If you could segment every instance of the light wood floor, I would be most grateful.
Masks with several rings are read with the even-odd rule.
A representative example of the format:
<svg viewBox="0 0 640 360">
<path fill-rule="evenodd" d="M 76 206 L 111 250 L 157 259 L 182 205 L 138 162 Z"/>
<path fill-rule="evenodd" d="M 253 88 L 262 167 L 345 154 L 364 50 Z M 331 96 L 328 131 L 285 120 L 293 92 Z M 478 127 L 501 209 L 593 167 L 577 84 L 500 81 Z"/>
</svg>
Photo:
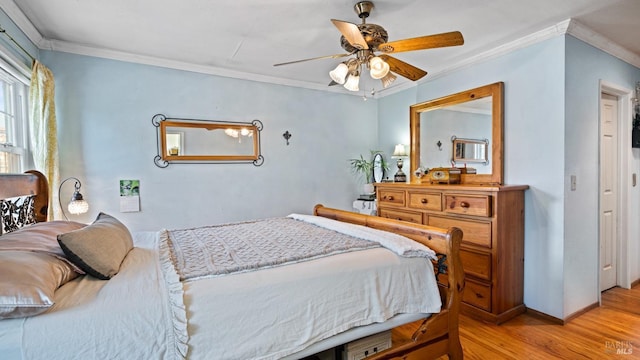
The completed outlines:
<svg viewBox="0 0 640 360">
<path fill-rule="evenodd" d="M 554 324 L 549 321 L 525 313 L 501 325 L 486 324 L 461 315 L 460 322 L 460 333 L 465 359 L 613 359 L 640 359 L 640 285 L 636 285 L 631 290 L 616 288 L 604 292 L 602 297 L 603 305 L 591 310 L 562 325 Z M 627 354 L 615 354 L 618 348 Z"/>
<path fill-rule="evenodd" d="M 631 290 L 615 288 L 602 293 L 602 306 L 591 310 L 575 318 L 564 325 L 559 325 L 545 319 L 526 313 L 500 325 L 488 324 L 460 315 L 460 334 L 465 360 L 495 360 L 508 359 L 525 360 L 556 359 L 568 360 L 579 359 L 640 359 L 640 285 L 636 285 Z M 420 322 L 395 328 L 393 336 L 410 337 Z M 307 359 L 330 360 L 338 359 L 331 350 Z M 628 354 L 615 354 L 618 348 Z"/>
</svg>

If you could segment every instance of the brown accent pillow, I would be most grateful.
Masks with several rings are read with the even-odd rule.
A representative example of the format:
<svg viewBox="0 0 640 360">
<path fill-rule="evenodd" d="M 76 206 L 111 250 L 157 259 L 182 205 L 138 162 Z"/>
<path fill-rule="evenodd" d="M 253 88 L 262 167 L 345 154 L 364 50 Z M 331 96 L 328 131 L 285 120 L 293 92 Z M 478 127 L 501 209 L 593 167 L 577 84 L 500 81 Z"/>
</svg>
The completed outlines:
<svg viewBox="0 0 640 360">
<path fill-rule="evenodd" d="M 107 280 L 117 274 L 124 259 L 133 246 L 132 236 L 126 226 L 110 215 L 100 213 L 95 221 L 87 227 L 57 236 L 58 242 L 68 259 L 87 273 L 99 279 Z"/>
<path fill-rule="evenodd" d="M 0 319 L 24 317 L 36 315 L 48 310 L 54 303 L 54 293 L 58 287 L 78 276 L 76 272 L 65 262 L 53 256 L 43 253 L 27 251 L 1 250 L 0 255 L 0 300 Z"/>
</svg>

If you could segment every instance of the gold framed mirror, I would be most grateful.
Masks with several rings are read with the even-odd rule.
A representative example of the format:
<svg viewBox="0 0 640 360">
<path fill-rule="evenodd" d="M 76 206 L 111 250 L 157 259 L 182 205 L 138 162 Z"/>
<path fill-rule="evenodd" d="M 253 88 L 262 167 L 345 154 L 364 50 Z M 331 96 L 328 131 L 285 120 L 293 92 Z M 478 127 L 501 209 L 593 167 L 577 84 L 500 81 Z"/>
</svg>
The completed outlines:
<svg viewBox="0 0 640 360">
<path fill-rule="evenodd" d="M 262 128 L 262 124 L 258 119 L 251 122 L 231 122 L 211 120 L 204 120 L 173 118 L 166 118 L 163 114 L 158 114 L 153 117 L 152 122 L 157 129 L 158 153 L 153 161 L 156 165 L 163 168 L 174 162 L 193 163 L 252 163 L 256 166 L 262 165 L 264 159 L 260 152 L 260 132 Z"/>
<path fill-rule="evenodd" d="M 468 163 L 479 163 L 483 165 L 489 165 L 488 152 L 489 139 L 475 139 L 459 138 L 453 135 L 452 140 L 452 163 L 456 166 L 465 165 Z"/>
<path fill-rule="evenodd" d="M 492 84 L 412 105 L 410 109 L 410 141 L 411 183 L 422 183 L 418 168 L 424 169 L 439 167 L 458 167 L 464 169 L 469 165 L 468 172 L 463 170 L 461 176 L 461 183 L 495 185 L 503 183 L 503 82 Z M 468 139 L 487 139 L 486 159 L 481 162 L 469 161 L 455 161 L 455 147 L 443 147 L 442 143 L 456 136 Z"/>
</svg>

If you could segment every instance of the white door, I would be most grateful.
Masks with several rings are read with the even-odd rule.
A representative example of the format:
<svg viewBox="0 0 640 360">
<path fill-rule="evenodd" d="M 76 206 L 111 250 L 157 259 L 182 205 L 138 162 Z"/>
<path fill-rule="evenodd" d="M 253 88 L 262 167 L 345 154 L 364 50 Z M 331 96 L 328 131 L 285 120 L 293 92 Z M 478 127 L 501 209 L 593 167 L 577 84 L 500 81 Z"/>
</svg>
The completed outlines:
<svg viewBox="0 0 640 360">
<path fill-rule="evenodd" d="M 617 237 L 617 185 L 618 179 L 617 175 L 618 163 L 617 149 L 618 145 L 617 132 L 618 102 L 617 97 L 603 93 L 601 97 L 600 134 L 600 203 L 599 218 L 600 268 L 600 292 L 617 285 L 617 279 L 616 275 L 617 269 L 616 263 Z"/>
</svg>

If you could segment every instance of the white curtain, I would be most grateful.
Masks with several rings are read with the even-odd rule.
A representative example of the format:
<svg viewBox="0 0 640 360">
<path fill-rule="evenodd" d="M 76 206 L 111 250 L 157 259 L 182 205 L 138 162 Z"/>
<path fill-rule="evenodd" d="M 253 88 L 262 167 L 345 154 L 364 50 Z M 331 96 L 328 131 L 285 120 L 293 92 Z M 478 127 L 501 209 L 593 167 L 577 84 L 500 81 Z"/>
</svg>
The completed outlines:
<svg viewBox="0 0 640 360">
<path fill-rule="evenodd" d="M 34 59 L 30 87 L 29 102 L 29 119 L 30 149 L 34 160 L 35 168 L 44 174 L 49 181 L 49 220 L 61 218 L 60 208 L 58 204 L 58 188 L 60 184 L 57 133 L 54 94 L 54 79 L 52 71 L 38 61 Z"/>
</svg>

